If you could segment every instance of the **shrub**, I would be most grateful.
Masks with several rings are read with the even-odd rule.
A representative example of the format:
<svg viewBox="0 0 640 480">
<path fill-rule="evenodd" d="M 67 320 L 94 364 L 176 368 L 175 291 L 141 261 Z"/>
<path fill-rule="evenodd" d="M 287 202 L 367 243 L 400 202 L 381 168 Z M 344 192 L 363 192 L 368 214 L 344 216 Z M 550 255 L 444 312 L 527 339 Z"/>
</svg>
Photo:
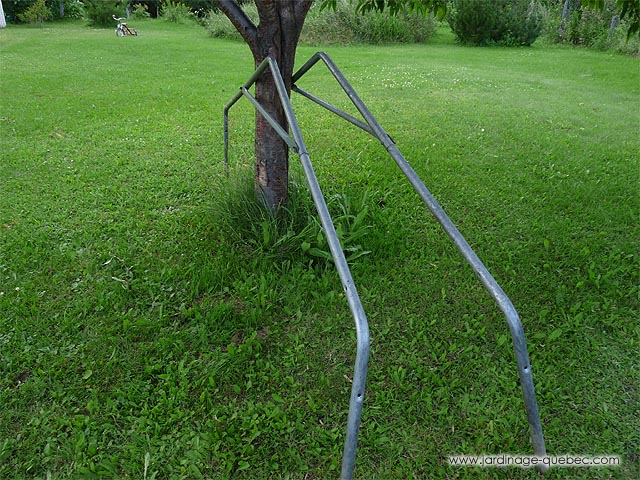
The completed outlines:
<svg viewBox="0 0 640 480">
<path fill-rule="evenodd" d="M 150 13 L 149 13 L 147 5 L 143 4 L 135 4 L 134 6 L 133 4 L 133 9 L 131 11 L 131 17 L 137 20 L 140 20 L 150 18 Z"/>
<path fill-rule="evenodd" d="M 530 46 L 540 35 L 543 24 L 543 10 L 539 4 L 531 0 L 454 0 L 448 16 L 448 22 L 457 39 L 463 44 L 481 45 Z"/>
<path fill-rule="evenodd" d="M 191 22 L 195 17 L 188 6 L 182 3 L 170 0 L 166 0 L 162 3 L 161 10 L 161 19 L 174 23 L 186 23 Z"/>
<path fill-rule="evenodd" d="M 0 0 L 2 2 L 5 16 L 7 22 L 20 22 L 19 16 L 24 13 L 34 2 L 34 0 Z"/>
<path fill-rule="evenodd" d="M 37 0 L 28 8 L 22 13 L 18 15 L 18 19 L 22 22 L 29 23 L 36 23 L 41 26 L 44 21 L 49 19 L 53 16 L 51 11 L 46 5 L 44 0 Z"/>
<path fill-rule="evenodd" d="M 343 4 L 343 11 L 340 15 L 344 20 L 348 29 L 352 32 L 354 39 L 360 42 L 374 44 L 399 42 L 397 43 L 418 43 L 423 42 L 430 38 L 435 31 L 436 23 L 433 16 L 424 16 L 402 12 L 394 16 L 386 12 L 381 13 L 373 11 L 362 14 L 357 13 Z"/>
<path fill-rule="evenodd" d="M 353 9 L 341 2 L 337 2 L 336 11 L 326 10 L 322 10 L 315 5 L 313 5 L 305 21 L 301 35 L 301 41 L 304 43 L 317 44 L 321 43 L 332 44 L 347 44 L 356 41 L 356 33 L 352 30 L 354 13 Z"/>
<path fill-rule="evenodd" d="M 84 6 L 80 0 L 66 0 L 58 1 L 60 0 L 50 1 L 45 2 L 49 5 L 53 18 L 76 19 L 85 18 L 85 11 Z"/>
<path fill-rule="evenodd" d="M 65 0 L 64 5 L 64 18 L 80 19 L 85 17 L 86 13 L 84 5 L 80 0 Z"/>
<path fill-rule="evenodd" d="M 90 26 L 104 27 L 115 26 L 115 23 L 112 17 L 114 15 L 117 17 L 124 17 L 126 9 L 128 4 L 128 0 L 84 0 L 87 19 Z"/>
</svg>

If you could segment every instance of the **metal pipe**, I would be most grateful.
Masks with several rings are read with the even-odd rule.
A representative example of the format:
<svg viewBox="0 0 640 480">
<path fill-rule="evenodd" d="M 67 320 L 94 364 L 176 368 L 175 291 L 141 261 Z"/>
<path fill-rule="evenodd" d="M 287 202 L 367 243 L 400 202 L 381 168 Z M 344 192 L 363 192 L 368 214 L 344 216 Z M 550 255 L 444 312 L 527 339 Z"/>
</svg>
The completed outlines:
<svg viewBox="0 0 640 480">
<path fill-rule="evenodd" d="M 370 350 L 370 336 L 368 322 L 327 206 L 316 176 L 277 64 L 271 57 L 267 57 L 248 81 L 225 107 L 224 112 L 225 143 L 225 162 L 227 162 L 228 124 L 228 111 L 242 95 L 246 96 L 279 134 L 299 155 L 312 197 L 343 287 L 348 304 L 354 318 L 356 330 L 356 355 L 352 385 L 342 467 L 342 479 L 349 480 L 353 477 L 358 433 L 365 392 L 366 380 Z M 286 133 L 260 105 L 254 97 L 247 90 L 265 69 L 269 65 L 293 137 L 293 141 Z"/>
<path fill-rule="evenodd" d="M 370 134 L 375 136 L 375 132 L 369 127 L 369 125 L 326 102 L 310 93 L 300 88 L 293 84 L 292 90 L 298 93 L 321 106 L 360 128 Z"/>
<path fill-rule="evenodd" d="M 241 91 L 244 96 L 249 99 L 254 106 L 276 132 L 294 151 L 298 152 L 298 146 L 293 138 L 292 139 L 282 126 L 268 113 L 245 87 L 241 87 Z"/>
<path fill-rule="evenodd" d="M 494 299 L 506 317 L 512 338 L 513 347 L 517 362 L 519 375 L 530 429 L 530 434 L 535 454 L 539 456 L 546 456 L 546 450 L 532 376 L 530 362 L 524 332 L 521 321 L 511 301 L 448 216 L 423 183 L 410 165 L 394 145 L 388 145 L 387 149 L 418 194 L 451 239 L 467 262 Z M 540 465 L 541 470 L 546 466 Z"/>
<path fill-rule="evenodd" d="M 259 103 L 248 90 L 257 80 L 266 68 L 270 66 L 272 61 L 271 57 L 266 57 L 260 64 L 244 85 L 239 88 L 239 90 L 225 106 L 223 112 L 224 142 L 224 156 L 225 166 L 228 167 L 228 111 L 243 95 L 250 100 L 253 105 L 272 127 L 281 138 L 295 151 L 297 150 L 297 145 L 295 142 L 282 127 Z M 280 98 L 283 98 L 281 93 Z M 273 75 L 273 68 L 271 70 Z"/>
<path fill-rule="evenodd" d="M 317 52 L 292 76 L 295 83 L 321 59 L 368 124 L 374 135 L 382 143 L 423 201 L 451 239 L 505 315 L 512 338 L 530 431 L 531 438 L 535 453 L 539 456 L 546 456 L 546 451 L 540 418 L 523 327 L 513 304 L 442 208 L 395 145 L 393 141 L 373 116 L 335 64 L 324 52 Z M 541 465 L 539 469 L 545 471 L 547 466 Z"/>
<path fill-rule="evenodd" d="M 355 321 L 357 349 L 352 386 L 342 467 L 342 479 L 348 480 L 352 478 L 355 465 L 355 455 L 357 447 L 357 439 L 365 391 L 366 379 L 370 349 L 370 339 L 368 322 L 350 271 L 313 168 L 297 121 L 290 102 L 276 62 L 269 58 L 270 65 L 276 85 L 293 137 L 298 145 L 300 158 L 319 217 L 323 228 L 351 311 Z"/>
<path fill-rule="evenodd" d="M 247 89 L 251 87 L 269 64 L 267 58 L 265 58 L 243 86 L 240 87 L 238 91 L 226 105 L 223 110 L 224 145 L 224 157 L 225 169 L 228 174 L 228 145 L 229 141 L 228 126 L 228 111 L 243 95 L 243 89 Z"/>
<path fill-rule="evenodd" d="M 229 140 L 228 117 L 228 113 L 225 109 L 223 116 L 223 124 L 224 146 L 224 153 L 223 155 L 224 159 L 225 171 L 228 175 L 228 148 Z"/>
<path fill-rule="evenodd" d="M 357 439 L 365 391 L 366 379 L 370 349 L 370 339 L 368 322 L 349 268 L 328 210 L 327 206 L 312 165 L 297 121 L 290 102 L 276 62 L 270 58 L 270 65 L 276 85 L 293 137 L 298 145 L 300 158 L 319 217 L 323 228 L 351 311 L 355 321 L 357 345 L 347 427 L 342 466 L 342 479 L 347 480 L 352 478 L 355 465 L 355 457 L 357 446 Z"/>
</svg>

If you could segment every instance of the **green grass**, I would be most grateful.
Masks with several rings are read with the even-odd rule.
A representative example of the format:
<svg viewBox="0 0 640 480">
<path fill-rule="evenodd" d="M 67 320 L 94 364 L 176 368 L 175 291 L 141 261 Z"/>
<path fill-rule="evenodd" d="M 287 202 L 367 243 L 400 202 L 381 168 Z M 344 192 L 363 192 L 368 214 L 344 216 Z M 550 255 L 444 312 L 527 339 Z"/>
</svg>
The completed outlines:
<svg viewBox="0 0 640 480">
<path fill-rule="evenodd" d="M 297 186 L 295 207 L 283 231 L 250 219 L 235 180 L 251 174 L 253 111 L 241 101 L 231 112 L 232 176 L 226 177 L 222 163 L 222 108 L 253 70 L 248 48 L 239 43 L 209 39 L 203 29 L 151 21 L 131 23 L 143 33 L 137 38 L 116 38 L 112 30 L 92 30 L 73 23 L 1 29 L 0 181 L 0 478 L 336 478 L 339 474 L 355 346 L 353 324 L 334 268 L 302 244 L 323 245 L 316 226 L 307 227 L 310 205 L 305 189 Z M 549 453 L 614 454 L 623 458 L 621 469 L 553 471 L 548 478 L 638 478 L 640 446 L 638 348 L 639 89 L 638 59 L 546 45 L 527 49 L 462 48 L 440 33 L 432 45 L 373 47 L 329 47 L 328 51 L 512 299 L 524 322 Z M 503 317 L 377 142 L 296 96 L 293 101 L 320 181 L 336 214 L 367 212 L 352 240 L 369 253 L 351 265 L 371 325 L 372 351 L 356 470 L 357 478 L 537 478 L 535 471 L 455 469 L 446 465 L 446 455 L 532 452 L 508 331 Z M 300 85 L 340 105 L 348 103 L 318 66 Z M 297 60 L 304 61 L 315 50 L 302 46 Z M 296 157 L 292 160 L 293 178 L 302 179 Z"/>
</svg>

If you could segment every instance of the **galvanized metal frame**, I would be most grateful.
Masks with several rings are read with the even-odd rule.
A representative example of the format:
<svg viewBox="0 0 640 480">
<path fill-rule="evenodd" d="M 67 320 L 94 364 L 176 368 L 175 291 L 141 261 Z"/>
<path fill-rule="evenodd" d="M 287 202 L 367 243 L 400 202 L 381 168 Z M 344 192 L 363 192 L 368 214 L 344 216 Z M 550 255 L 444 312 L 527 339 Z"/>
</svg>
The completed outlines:
<svg viewBox="0 0 640 480">
<path fill-rule="evenodd" d="M 370 348 L 370 342 L 368 322 L 334 226 L 307 151 L 304 141 L 277 64 L 271 57 L 267 57 L 259 66 L 247 82 L 224 108 L 224 153 L 225 165 L 228 165 L 228 110 L 244 95 L 253 103 L 255 99 L 249 94 L 248 89 L 268 67 L 273 76 L 286 117 L 293 136 L 293 139 L 278 125 L 276 121 L 261 108 L 258 110 L 275 130 L 292 148 L 300 157 L 304 172 L 342 284 L 349 307 L 355 320 L 356 334 L 356 356 L 352 386 L 342 469 L 342 478 L 351 479 L 353 475 L 358 432 L 365 391 L 366 378 Z"/>
<path fill-rule="evenodd" d="M 323 107 L 377 138 L 388 152 L 436 219 L 441 225 L 504 314 L 511 334 L 532 442 L 536 456 L 546 456 L 546 450 L 523 327 L 520 319 L 511 301 L 404 157 L 397 148 L 393 140 L 383 129 L 329 56 L 323 52 L 317 52 L 294 74 L 292 90 Z M 356 356 L 342 466 L 342 479 L 351 479 L 354 471 L 358 432 L 363 404 L 370 346 L 368 322 L 316 176 L 277 64 L 271 57 L 267 57 L 224 109 L 224 163 L 228 166 L 228 110 L 243 96 L 247 97 L 261 114 L 300 158 L 307 181 L 354 319 L 356 328 Z M 365 121 L 360 120 L 298 87 L 295 83 L 319 61 L 324 63 Z M 264 110 L 248 90 L 268 67 L 273 77 L 291 131 L 292 137 Z M 547 469 L 543 464 L 538 467 L 543 471 Z"/>
</svg>

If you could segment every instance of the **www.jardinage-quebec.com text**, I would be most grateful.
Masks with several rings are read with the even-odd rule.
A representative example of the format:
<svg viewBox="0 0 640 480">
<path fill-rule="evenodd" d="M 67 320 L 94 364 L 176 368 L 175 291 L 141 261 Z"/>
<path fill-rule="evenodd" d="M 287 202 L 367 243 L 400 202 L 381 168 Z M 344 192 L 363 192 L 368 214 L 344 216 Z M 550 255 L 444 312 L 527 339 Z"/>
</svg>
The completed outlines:
<svg viewBox="0 0 640 480">
<path fill-rule="evenodd" d="M 448 465 L 463 467 L 475 467 L 488 468 L 495 467 L 499 468 L 508 467 L 513 467 L 530 468 L 542 465 L 550 467 L 586 467 L 590 468 L 597 467 L 618 467 L 622 464 L 620 457 L 615 455 L 585 456 L 566 455 L 546 456 L 533 456 L 500 454 L 501 455 L 480 455 L 476 456 L 466 455 L 451 456 L 447 457 Z"/>
</svg>

